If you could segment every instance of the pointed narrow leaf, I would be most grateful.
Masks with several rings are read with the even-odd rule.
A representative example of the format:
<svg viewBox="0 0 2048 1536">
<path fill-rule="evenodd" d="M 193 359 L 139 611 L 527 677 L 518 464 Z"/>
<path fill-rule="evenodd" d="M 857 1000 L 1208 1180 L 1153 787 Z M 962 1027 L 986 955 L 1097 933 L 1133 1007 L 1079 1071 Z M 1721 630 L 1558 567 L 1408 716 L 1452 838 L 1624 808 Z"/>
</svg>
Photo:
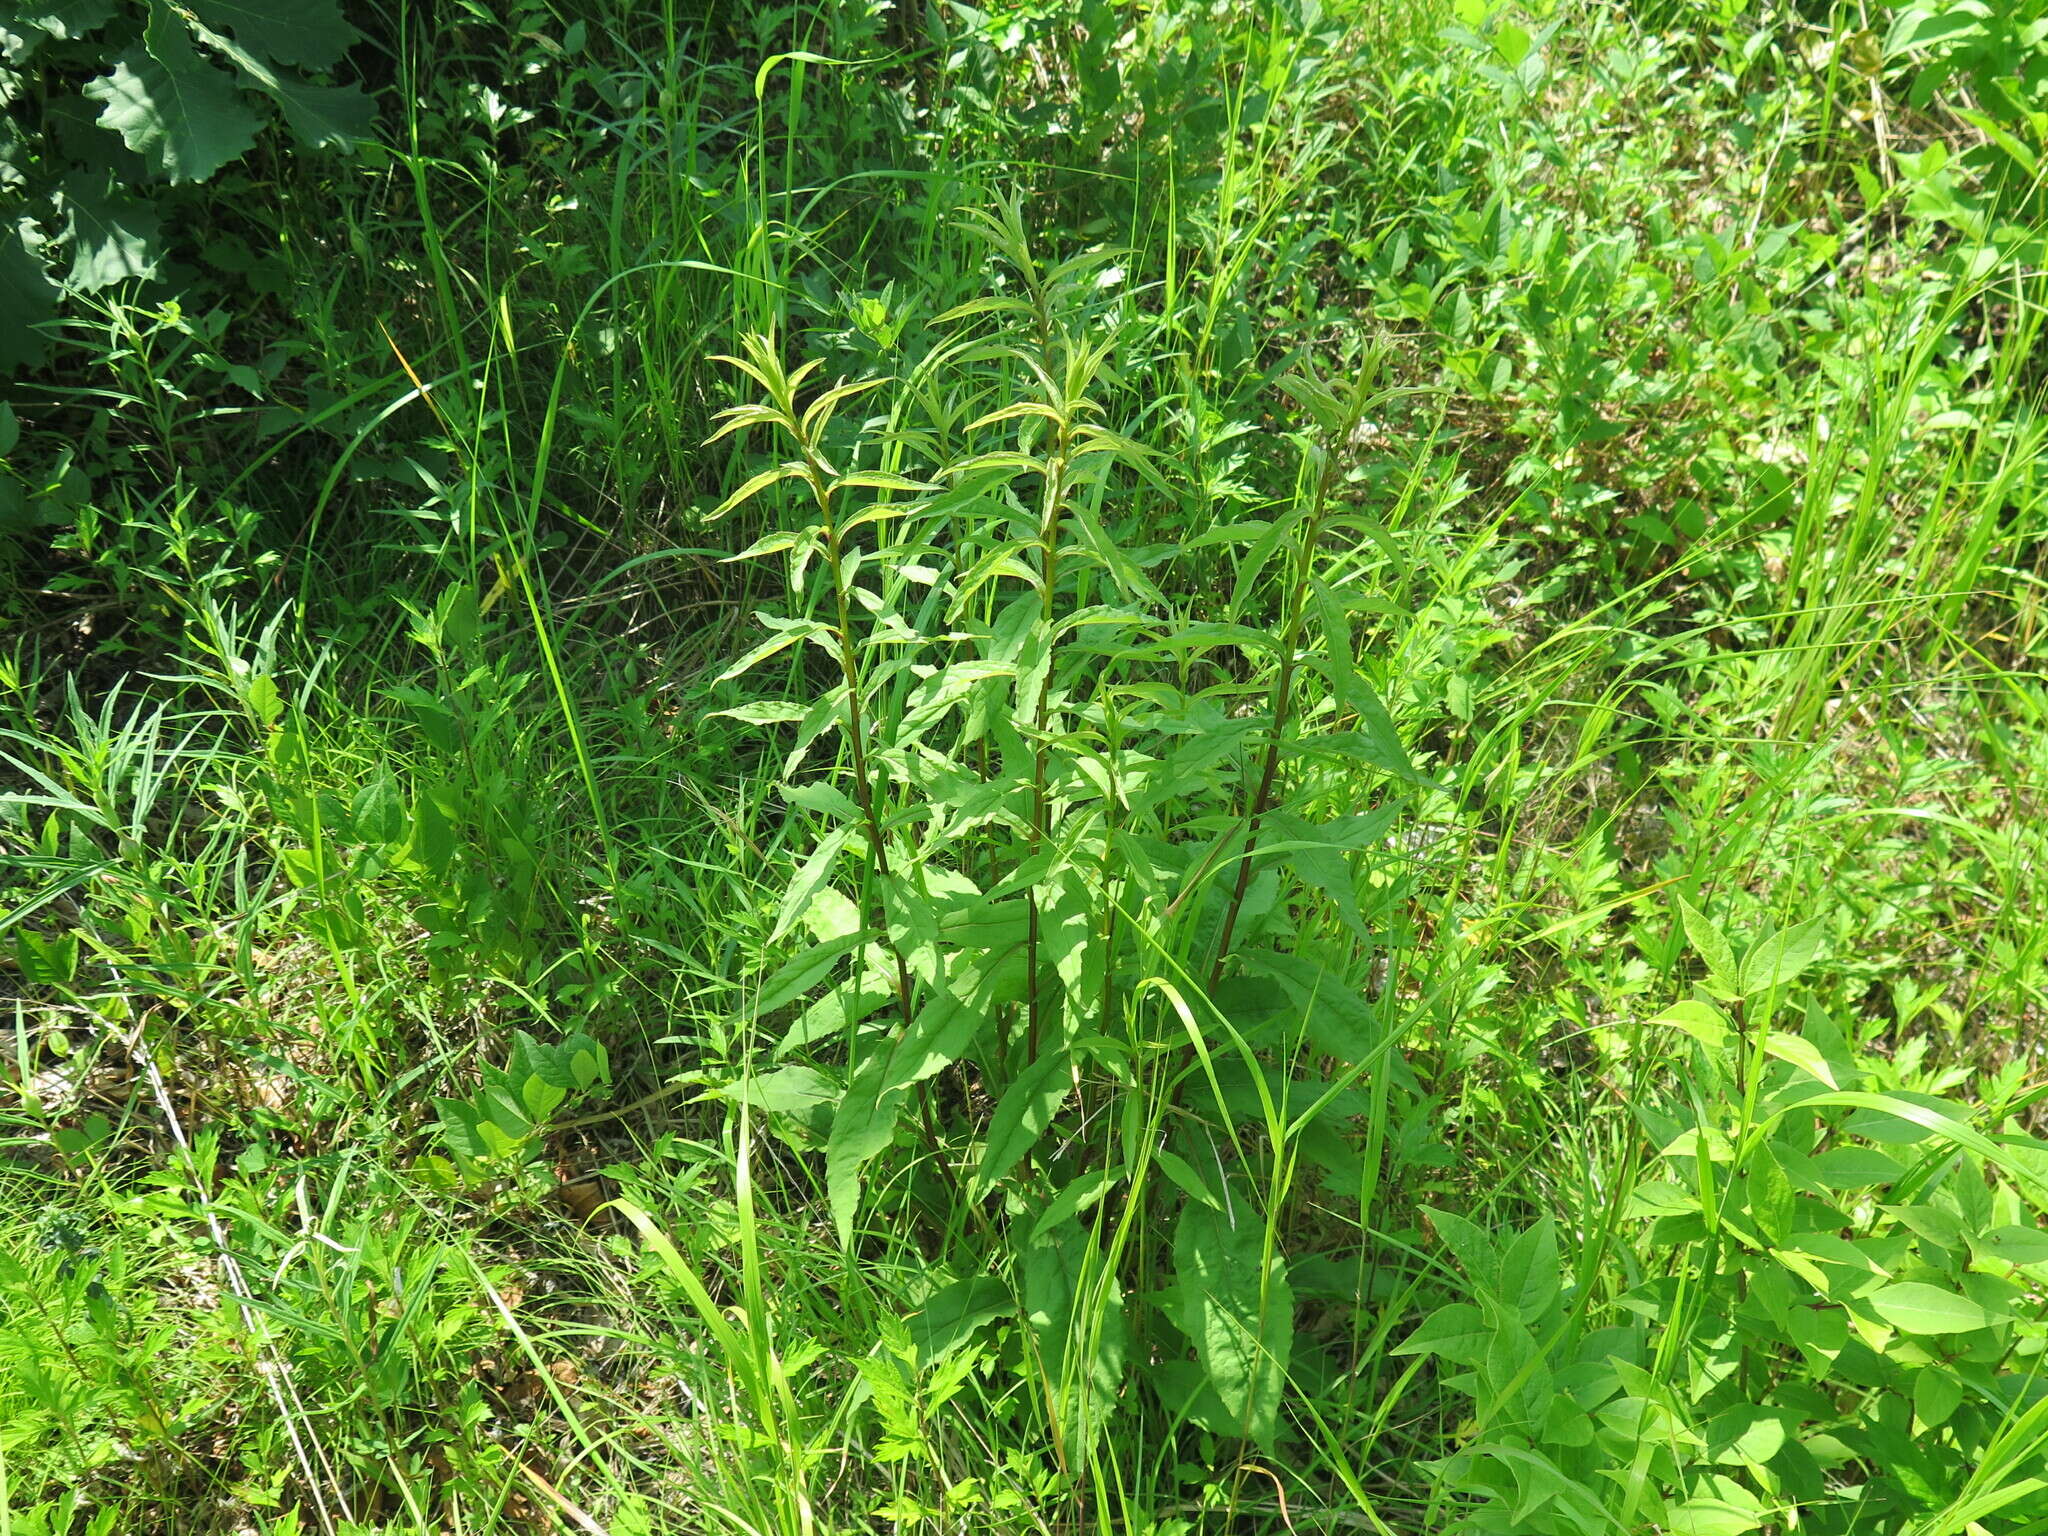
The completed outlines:
<svg viewBox="0 0 2048 1536">
<path fill-rule="evenodd" d="M 873 1058 L 854 1076 L 834 1114 L 827 1142 L 827 1195 L 836 1233 L 843 1249 L 851 1246 L 853 1221 L 859 1202 L 862 1172 L 867 1163 L 887 1148 L 893 1138 L 905 1095 L 899 1090 L 884 1090 L 881 1060 Z"/>
<path fill-rule="evenodd" d="M 1121 1291 L 1089 1231 L 1072 1224 L 1035 1236 L 1021 1257 L 1024 1310 L 1043 1390 L 1066 1461 L 1080 1465 L 1112 1416 L 1125 1383 L 1130 1334 Z"/>
<path fill-rule="evenodd" d="M 825 626 L 813 623 L 797 625 L 782 629 L 749 651 L 719 674 L 716 681 L 729 681 L 793 644 L 827 632 Z"/>
<path fill-rule="evenodd" d="M 1816 916 L 1759 941 L 1745 956 L 1740 967 L 1739 989 L 1746 996 L 1789 984 L 1807 969 L 1817 957 L 1822 936 L 1822 920 Z"/>
<path fill-rule="evenodd" d="M 1769 1054 L 1798 1068 L 1832 1088 L 1839 1087 L 1832 1067 L 1814 1044 L 1801 1037 L 1781 1031 L 1769 1031 L 1763 1046 Z"/>
<path fill-rule="evenodd" d="M 65 216 L 64 240 L 72 262 L 64 286 L 74 292 L 94 292 L 123 280 L 154 276 L 161 253 L 161 219 L 151 202 L 128 194 L 107 178 L 81 172 L 65 177 L 57 200 Z"/>
<path fill-rule="evenodd" d="M 1054 1052 L 1029 1065 L 1005 1091 L 991 1119 L 982 1159 L 976 1177 L 977 1188 L 984 1191 L 994 1187 L 1041 1138 L 1071 1090 L 1072 1068 L 1066 1052 Z"/>
<path fill-rule="evenodd" d="M 1706 966 L 1710 977 L 1723 991 L 1739 993 L 1740 989 L 1732 945 L 1720 929 L 1681 895 L 1678 902 L 1688 943 Z"/>
<path fill-rule="evenodd" d="M 757 1016 L 771 1014 L 797 1000 L 823 981 L 843 957 L 873 936 L 872 930 L 860 929 L 820 944 L 795 957 L 779 969 L 765 984 L 751 1011 Z"/>
<path fill-rule="evenodd" d="M 740 552 L 723 557 L 721 563 L 730 563 L 758 558 L 791 549 L 815 532 L 812 527 L 801 530 L 775 530 L 764 535 Z"/>
<path fill-rule="evenodd" d="M 1930 1284 L 1908 1281 L 1884 1286 L 1869 1294 L 1867 1300 L 1880 1317 L 1903 1332 L 1918 1335 L 1937 1335 L 1967 1332 L 1989 1327 L 2002 1320 L 1969 1297 Z"/>
<path fill-rule="evenodd" d="M 712 521 L 749 501 L 763 490 L 783 480 L 799 476 L 803 473 L 803 465 L 791 461 L 775 465 L 752 476 L 708 514 Z"/>
<path fill-rule="evenodd" d="M 909 1322 L 910 1337 L 917 1350 L 918 1369 L 927 1369 L 954 1351 L 980 1327 L 1015 1310 L 1016 1301 L 1008 1285 L 994 1276 L 982 1275 L 958 1280 L 934 1292 Z"/>
<path fill-rule="evenodd" d="M 726 709 L 709 712 L 704 719 L 731 718 L 746 724 L 761 725 L 791 723 L 804 719 L 806 707 L 792 702 L 759 701 Z"/>
</svg>

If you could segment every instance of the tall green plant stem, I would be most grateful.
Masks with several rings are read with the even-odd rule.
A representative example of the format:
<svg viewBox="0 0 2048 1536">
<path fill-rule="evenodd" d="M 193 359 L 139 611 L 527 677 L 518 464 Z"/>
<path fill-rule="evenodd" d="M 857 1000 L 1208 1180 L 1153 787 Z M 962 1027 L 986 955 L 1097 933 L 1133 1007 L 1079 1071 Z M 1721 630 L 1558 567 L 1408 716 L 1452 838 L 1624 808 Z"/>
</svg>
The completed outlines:
<svg viewBox="0 0 2048 1536">
<path fill-rule="evenodd" d="M 1035 737 L 1030 858 L 1038 857 L 1049 831 L 1049 747 L 1047 738 L 1052 671 L 1051 664 L 1061 516 L 1065 500 L 1071 441 L 1071 414 L 1063 409 L 1056 430 L 1054 451 L 1047 462 L 1039 534 L 1041 606 L 1040 617 L 1048 651 L 1045 674 L 1040 687 L 1033 718 Z M 1039 899 L 1034 887 L 1029 904 L 1027 938 L 1028 1005 L 1027 1010 L 1027 1060 L 1037 1060 L 1042 1036 L 1043 999 L 1039 965 L 1041 926 Z"/>
<path fill-rule="evenodd" d="M 868 840 L 871 881 L 875 888 L 872 900 L 872 917 L 886 939 L 887 919 L 881 889 L 892 877 L 865 744 L 866 722 L 862 704 L 860 671 L 852 636 L 852 619 L 844 570 L 841 531 L 835 515 L 831 478 L 821 459 L 806 445 L 803 450 L 806 472 L 818 505 L 835 608 L 834 635 L 842 679 L 848 695 L 847 729 L 854 770 L 856 794 Z M 905 958 L 895 945 L 887 945 L 895 963 L 897 997 L 905 1029 L 909 1029 L 914 1016 L 911 982 Z"/>
<path fill-rule="evenodd" d="M 1255 791 L 1247 804 L 1245 843 L 1218 940 L 1208 981 L 1212 989 L 1220 982 L 1248 891 L 1256 848 L 1264 818 L 1272 808 L 1281 753 L 1292 721 L 1294 683 L 1302 634 L 1308 610 L 1315 554 L 1340 471 L 1340 450 L 1353 436 L 1367 404 L 1372 370 L 1363 370 L 1348 401 L 1340 429 L 1321 445 L 1321 463 L 1297 548 L 1286 622 L 1280 639 L 1281 660 L 1268 705 L 1273 723 Z"/>
</svg>

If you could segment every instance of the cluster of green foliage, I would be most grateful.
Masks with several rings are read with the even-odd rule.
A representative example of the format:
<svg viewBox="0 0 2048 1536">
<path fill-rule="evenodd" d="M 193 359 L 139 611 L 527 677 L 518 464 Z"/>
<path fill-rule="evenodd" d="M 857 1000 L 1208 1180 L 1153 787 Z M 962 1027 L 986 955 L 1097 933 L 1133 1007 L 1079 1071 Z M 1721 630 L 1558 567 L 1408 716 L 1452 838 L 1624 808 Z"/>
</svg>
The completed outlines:
<svg viewBox="0 0 2048 1536">
<path fill-rule="evenodd" d="M 333 70 L 362 35 L 344 19 L 337 0 L 255 5 L 245 0 L 197 0 L 189 7 L 160 1 L 73 0 L 69 3 L 15 5 L 0 15 L 0 104 L 8 108 L 0 151 L 0 181 L 26 196 L 34 214 L 0 236 L 0 276 L 15 316 L 0 338 L 0 369 L 41 361 L 48 355 L 44 327 L 56 314 L 60 296 L 93 294 L 159 273 L 166 260 L 162 208 L 149 196 L 153 187 L 205 182 L 253 149 L 266 122 L 252 102 L 263 100 L 304 149 L 349 149 L 371 133 L 375 104 L 358 86 L 318 84 L 301 72 Z M 187 198 L 175 206 L 186 218 L 205 219 L 206 202 Z"/>
<path fill-rule="evenodd" d="M 11 378 L 0 406 L 0 979 L 12 1002 L 0 1120 L 0 1532 L 994 1533 L 1296 1531 L 2022 1536 L 2048 1523 L 2048 1155 L 2040 1074 L 2048 961 L 2032 880 L 2048 850 L 2041 157 L 2048 149 L 2048 15 L 2037 2 L 1124 0 L 371 6 L 81 1 L 0 12 L 14 225 L 0 235 Z"/>
</svg>

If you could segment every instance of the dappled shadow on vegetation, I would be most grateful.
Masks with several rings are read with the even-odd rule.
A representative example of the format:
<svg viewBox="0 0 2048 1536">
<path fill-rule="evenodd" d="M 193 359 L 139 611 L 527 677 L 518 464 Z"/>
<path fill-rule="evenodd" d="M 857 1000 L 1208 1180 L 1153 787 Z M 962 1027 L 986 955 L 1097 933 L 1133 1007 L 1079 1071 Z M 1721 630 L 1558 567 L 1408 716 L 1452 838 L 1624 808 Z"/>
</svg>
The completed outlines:
<svg viewBox="0 0 2048 1536">
<path fill-rule="evenodd" d="M 9 644 L 0 658 L 0 981 L 13 1005 L 0 1232 L 0 1528 L 42 1532 L 1654 1531 L 2028 1531 L 2041 1522 L 2042 995 L 2032 876 L 2042 853 L 2039 114 L 2048 58 L 2034 31 L 1972 8 L 1315 3 L 437 7 L 389 12 L 104 2 L 4 22 L 10 159 L 29 216 L 0 273 L 49 318 L 8 341 L 0 506 Z"/>
</svg>

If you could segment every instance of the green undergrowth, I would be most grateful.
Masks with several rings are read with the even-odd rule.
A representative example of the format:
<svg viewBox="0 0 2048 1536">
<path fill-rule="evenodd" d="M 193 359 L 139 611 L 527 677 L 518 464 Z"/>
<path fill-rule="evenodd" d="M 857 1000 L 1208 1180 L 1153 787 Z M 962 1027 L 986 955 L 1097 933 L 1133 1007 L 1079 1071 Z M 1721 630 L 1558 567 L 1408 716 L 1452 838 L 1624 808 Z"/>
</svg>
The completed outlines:
<svg viewBox="0 0 2048 1536">
<path fill-rule="evenodd" d="M 194 3 L 0 15 L 23 231 L 0 273 L 43 307 L 0 406 L 0 556 L 10 645 L 0 657 L 0 977 L 11 993 L 0 1210 L 0 1533 L 1476 1532 L 2016 1536 L 2048 1527 L 2048 1142 L 2042 1132 L 2044 795 L 2041 178 L 2048 51 L 2040 5 L 1246 1 L 1134 4 L 291 7 L 310 44 L 244 7 Z M 304 133 L 299 92 L 376 126 Z M 208 95 L 175 111 L 149 82 L 205 69 Z M 123 79 L 122 161 L 88 114 Z M 79 166 L 116 178 L 89 229 Z"/>
</svg>

